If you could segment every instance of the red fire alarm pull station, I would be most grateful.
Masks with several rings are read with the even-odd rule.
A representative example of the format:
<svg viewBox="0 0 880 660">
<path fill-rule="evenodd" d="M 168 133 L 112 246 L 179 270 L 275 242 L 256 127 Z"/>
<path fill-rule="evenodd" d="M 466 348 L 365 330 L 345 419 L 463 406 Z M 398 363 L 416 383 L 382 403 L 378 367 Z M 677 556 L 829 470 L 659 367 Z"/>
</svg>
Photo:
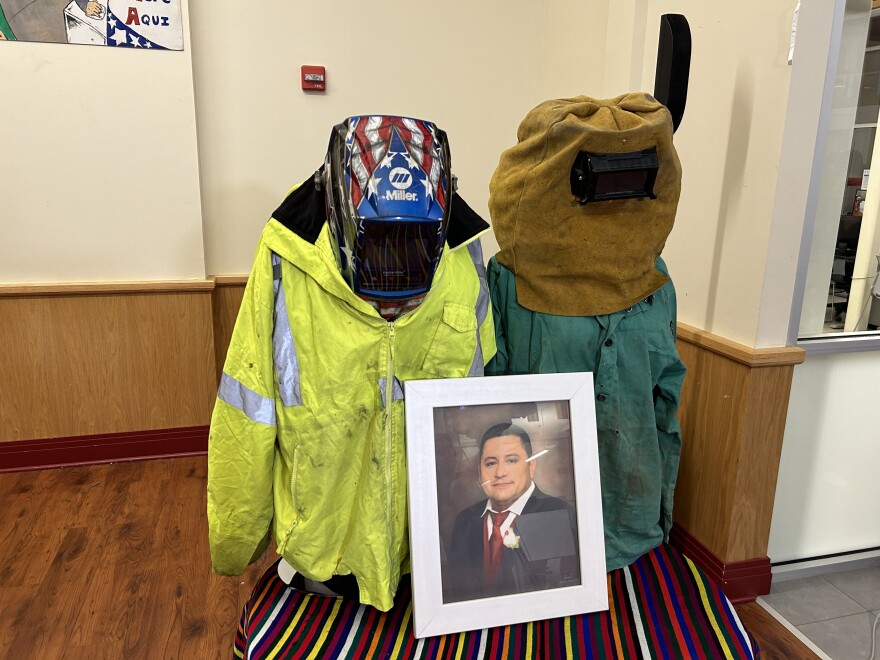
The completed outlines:
<svg viewBox="0 0 880 660">
<path fill-rule="evenodd" d="M 302 65 L 301 70 L 302 76 L 302 89 L 309 91 L 325 91 L 326 87 L 326 82 L 325 67 L 321 66 Z"/>
</svg>

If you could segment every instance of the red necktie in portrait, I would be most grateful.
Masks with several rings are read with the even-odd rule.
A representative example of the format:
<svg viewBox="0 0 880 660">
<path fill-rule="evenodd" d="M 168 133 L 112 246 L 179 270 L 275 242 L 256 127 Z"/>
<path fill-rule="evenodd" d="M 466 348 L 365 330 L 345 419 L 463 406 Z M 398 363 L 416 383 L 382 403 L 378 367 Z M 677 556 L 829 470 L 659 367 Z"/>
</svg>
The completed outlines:
<svg viewBox="0 0 880 660">
<path fill-rule="evenodd" d="M 486 585 L 494 584 L 497 576 L 497 572 L 500 565 L 503 548 L 503 541 L 500 528 L 509 515 L 509 512 L 504 512 L 498 513 L 489 511 L 492 521 L 492 528 L 491 535 L 487 538 L 484 534 L 484 574 Z"/>
</svg>

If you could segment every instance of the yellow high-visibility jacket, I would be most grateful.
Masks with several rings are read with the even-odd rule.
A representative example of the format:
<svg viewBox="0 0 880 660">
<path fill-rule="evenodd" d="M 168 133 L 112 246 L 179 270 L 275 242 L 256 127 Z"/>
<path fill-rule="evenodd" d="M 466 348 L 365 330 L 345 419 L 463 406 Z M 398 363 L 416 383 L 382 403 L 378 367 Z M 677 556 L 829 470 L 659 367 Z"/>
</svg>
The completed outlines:
<svg viewBox="0 0 880 660">
<path fill-rule="evenodd" d="M 402 382 L 413 379 L 478 376 L 495 353 L 494 330 L 479 237 L 489 226 L 454 194 L 447 242 L 429 293 L 415 310 L 389 322 L 351 291 L 338 270 L 325 217 L 323 196 L 310 181 L 291 192 L 263 230 L 228 351 L 210 428 L 207 508 L 212 562 L 216 573 L 238 575 L 261 554 L 272 532 L 279 552 L 301 574 L 317 581 L 351 573 L 357 578 L 361 601 L 384 611 L 390 608 L 401 575 L 409 571 L 404 403 Z"/>
</svg>

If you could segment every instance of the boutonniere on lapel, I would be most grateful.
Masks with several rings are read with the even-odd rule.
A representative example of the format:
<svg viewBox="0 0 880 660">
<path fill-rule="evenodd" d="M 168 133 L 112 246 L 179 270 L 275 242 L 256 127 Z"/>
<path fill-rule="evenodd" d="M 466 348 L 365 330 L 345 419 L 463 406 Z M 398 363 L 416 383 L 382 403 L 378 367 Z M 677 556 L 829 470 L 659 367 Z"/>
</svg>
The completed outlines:
<svg viewBox="0 0 880 660">
<path fill-rule="evenodd" d="M 516 535 L 511 527 L 506 530 L 503 536 L 503 542 L 504 546 L 510 549 L 518 549 L 520 546 L 520 536 Z"/>
</svg>

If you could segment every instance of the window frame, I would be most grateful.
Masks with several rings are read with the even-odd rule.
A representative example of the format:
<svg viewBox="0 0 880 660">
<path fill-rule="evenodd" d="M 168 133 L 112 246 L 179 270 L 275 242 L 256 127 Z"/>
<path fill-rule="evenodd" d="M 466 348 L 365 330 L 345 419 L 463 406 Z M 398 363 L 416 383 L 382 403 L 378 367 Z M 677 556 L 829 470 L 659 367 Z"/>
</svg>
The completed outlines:
<svg viewBox="0 0 880 660">
<path fill-rule="evenodd" d="M 818 217 L 819 192 L 827 141 L 833 114 L 833 98 L 842 42 L 847 0 L 835 0 L 834 19 L 830 27 L 830 40 L 817 129 L 817 138 L 805 208 L 803 232 L 801 238 L 788 334 L 788 344 L 802 349 L 809 355 L 834 354 L 880 350 L 880 329 L 817 335 L 801 335 L 799 326 L 802 318 L 814 231 Z M 869 20 L 880 16 L 880 9 L 868 8 Z M 878 120 L 878 130 L 874 140 L 880 139 L 880 120 Z M 880 207 L 880 196 L 872 202 Z M 880 162 L 875 167 L 880 177 Z"/>
</svg>

